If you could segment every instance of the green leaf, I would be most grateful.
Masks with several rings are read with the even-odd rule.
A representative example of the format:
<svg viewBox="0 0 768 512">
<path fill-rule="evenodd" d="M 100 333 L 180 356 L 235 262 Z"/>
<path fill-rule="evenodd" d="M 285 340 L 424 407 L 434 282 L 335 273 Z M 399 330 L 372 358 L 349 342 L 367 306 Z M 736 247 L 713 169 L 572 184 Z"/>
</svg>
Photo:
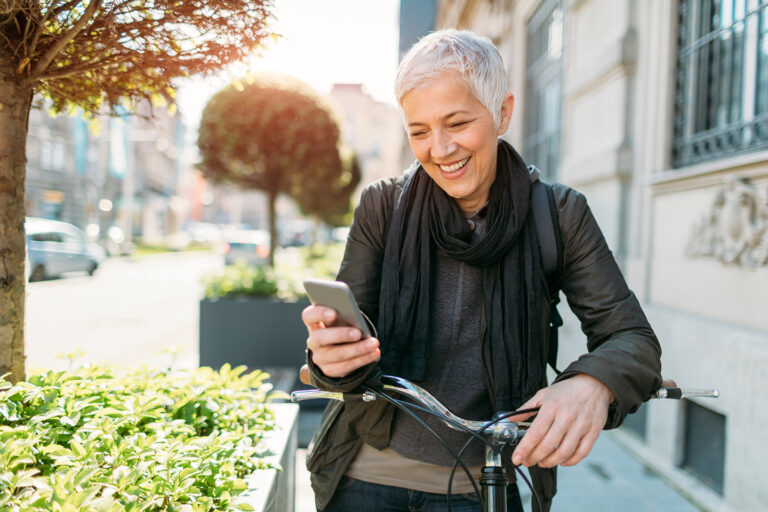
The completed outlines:
<svg viewBox="0 0 768 512">
<path fill-rule="evenodd" d="M 78 458 L 82 458 L 86 455 L 86 451 L 82 445 L 77 441 L 73 439 L 70 442 L 70 447 L 72 451 Z"/>
<path fill-rule="evenodd" d="M 75 415 L 69 416 L 64 416 L 60 418 L 60 423 L 67 426 L 74 427 L 78 424 L 80 419 L 80 414 L 78 413 L 73 414 Z"/>
<path fill-rule="evenodd" d="M 101 471 L 97 468 L 85 468 L 76 475 L 74 479 L 74 483 L 79 486 L 81 486 L 85 483 L 91 480 L 93 476 L 97 475 Z"/>
</svg>

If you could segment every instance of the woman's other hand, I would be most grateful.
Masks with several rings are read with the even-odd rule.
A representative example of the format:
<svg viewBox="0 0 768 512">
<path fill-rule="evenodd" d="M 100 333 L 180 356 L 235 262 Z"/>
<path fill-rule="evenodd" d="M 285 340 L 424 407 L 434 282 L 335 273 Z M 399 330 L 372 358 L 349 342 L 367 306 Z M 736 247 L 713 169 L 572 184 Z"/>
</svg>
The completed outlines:
<svg viewBox="0 0 768 512">
<path fill-rule="evenodd" d="M 336 328 L 333 324 L 337 317 L 337 313 L 334 309 L 317 305 L 310 305 L 302 311 L 302 319 L 308 330 L 307 348 L 312 352 L 312 362 L 321 369 L 326 376 L 334 378 L 344 377 L 352 372 L 377 360 L 380 356 L 379 341 L 373 337 L 361 339 L 362 334 L 359 329 L 347 326 Z"/>
<path fill-rule="evenodd" d="M 557 465 L 570 466 L 577 464 L 588 454 L 606 423 L 609 405 L 614 399 L 613 393 L 600 381 L 586 374 L 578 374 L 572 377 L 549 386 L 541 390 L 523 405 L 521 409 L 540 407 L 535 419 L 513 453 L 512 460 L 515 465 L 553 467 Z M 520 421 L 532 415 L 529 414 L 510 418 L 514 421 Z"/>
</svg>

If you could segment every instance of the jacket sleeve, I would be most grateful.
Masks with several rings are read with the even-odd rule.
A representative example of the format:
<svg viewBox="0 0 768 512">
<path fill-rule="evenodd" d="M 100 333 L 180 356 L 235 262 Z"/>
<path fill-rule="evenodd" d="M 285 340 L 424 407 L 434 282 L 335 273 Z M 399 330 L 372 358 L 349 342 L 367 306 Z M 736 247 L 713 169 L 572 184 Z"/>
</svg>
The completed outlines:
<svg viewBox="0 0 768 512">
<path fill-rule="evenodd" d="M 360 202 L 355 211 L 337 280 L 345 282 L 352 291 L 375 336 L 378 313 L 381 270 L 389 215 L 392 210 L 396 185 L 395 178 L 374 182 L 363 190 Z M 376 368 L 377 364 L 373 363 L 341 378 L 329 378 L 312 362 L 311 351 L 307 350 L 307 359 L 312 385 L 328 390 L 347 392 L 359 386 Z"/>
<path fill-rule="evenodd" d="M 554 185 L 563 240 L 565 262 L 562 289 L 572 310 L 580 320 L 582 331 L 586 334 L 588 352 L 570 364 L 555 381 L 559 381 L 579 373 L 591 375 L 607 386 L 614 394 L 615 400 L 610 409 L 605 428 L 617 428 L 628 413 L 634 412 L 653 390 L 661 386 L 661 347 L 635 295 L 629 290 L 621 272 L 583 195 L 563 185 Z"/>
</svg>

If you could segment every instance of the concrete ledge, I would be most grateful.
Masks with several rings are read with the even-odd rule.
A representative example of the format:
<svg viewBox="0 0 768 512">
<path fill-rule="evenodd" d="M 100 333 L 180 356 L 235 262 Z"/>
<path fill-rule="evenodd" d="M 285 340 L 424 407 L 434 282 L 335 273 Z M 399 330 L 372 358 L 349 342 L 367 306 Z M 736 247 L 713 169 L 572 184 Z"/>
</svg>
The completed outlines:
<svg viewBox="0 0 768 512">
<path fill-rule="evenodd" d="M 276 428 L 265 435 L 264 442 L 272 453 L 264 459 L 268 462 L 279 465 L 281 469 L 258 470 L 249 475 L 245 479 L 249 489 L 240 496 L 240 500 L 250 505 L 258 512 L 293 512 L 295 495 L 295 466 L 297 443 L 298 406 L 290 403 L 277 403 L 270 406 L 275 414 Z"/>
</svg>

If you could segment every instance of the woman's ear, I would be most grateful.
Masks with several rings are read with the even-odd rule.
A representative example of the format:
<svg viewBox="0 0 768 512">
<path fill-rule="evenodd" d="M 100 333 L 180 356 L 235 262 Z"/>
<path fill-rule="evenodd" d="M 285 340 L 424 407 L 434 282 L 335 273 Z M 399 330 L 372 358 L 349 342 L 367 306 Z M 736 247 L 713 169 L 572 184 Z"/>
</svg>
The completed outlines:
<svg viewBox="0 0 768 512">
<path fill-rule="evenodd" d="M 508 128 L 511 121 L 512 114 L 514 107 L 514 95 L 511 93 L 507 93 L 502 101 L 500 113 L 500 122 L 499 127 L 497 131 L 497 135 L 501 135 L 505 134 Z"/>
</svg>

